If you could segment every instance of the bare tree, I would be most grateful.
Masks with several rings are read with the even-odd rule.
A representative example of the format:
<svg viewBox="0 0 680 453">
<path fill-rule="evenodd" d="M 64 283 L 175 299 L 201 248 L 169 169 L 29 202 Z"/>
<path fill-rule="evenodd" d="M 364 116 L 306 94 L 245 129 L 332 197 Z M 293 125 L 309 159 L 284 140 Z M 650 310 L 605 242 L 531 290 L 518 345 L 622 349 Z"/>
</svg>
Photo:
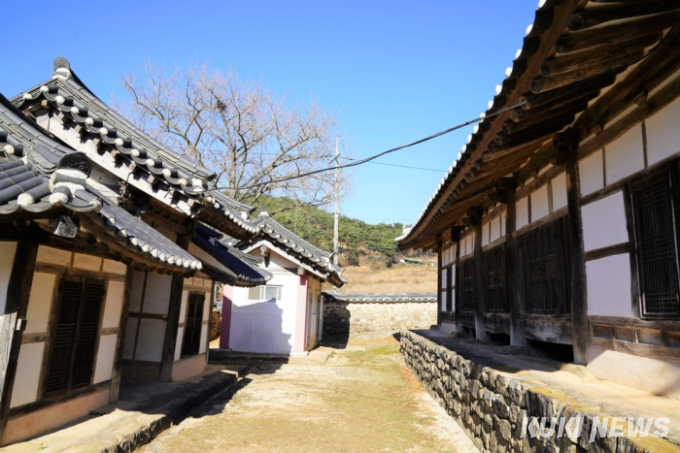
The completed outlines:
<svg viewBox="0 0 680 453">
<path fill-rule="evenodd" d="M 241 81 L 233 71 L 225 72 L 208 68 L 206 64 L 170 71 L 147 61 L 143 78 L 138 78 L 133 74 L 123 78 L 122 85 L 130 98 L 129 112 L 139 126 L 157 140 L 176 152 L 187 157 L 216 172 L 217 176 L 213 184 L 232 198 L 254 205 L 263 195 L 289 197 L 299 202 L 317 206 L 324 205 L 332 201 L 334 172 L 326 172 L 300 178 L 295 178 L 304 173 L 334 165 L 336 120 L 312 100 L 306 104 L 292 104 L 285 98 L 277 98 L 266 86 L 251 80 Z M 341 193 L 346 194 L 350 185 L 346 176 L 341 182 Z M 294 178 L 283 182 L 276 181 L 287 178 Z"/>
</svg>

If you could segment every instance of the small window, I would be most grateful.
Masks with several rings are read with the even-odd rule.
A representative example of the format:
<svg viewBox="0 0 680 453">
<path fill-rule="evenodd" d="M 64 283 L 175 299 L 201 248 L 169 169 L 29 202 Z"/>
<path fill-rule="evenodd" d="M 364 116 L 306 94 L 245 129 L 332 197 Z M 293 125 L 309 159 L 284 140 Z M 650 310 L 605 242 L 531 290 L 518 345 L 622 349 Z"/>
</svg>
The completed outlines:
<svg viewBox="0 0 680 453">
<path fill-rule="evenodd" d="M 250 288 L 249 290 L 248 299 L 254 301 L 259 301 L 276 302 L 281 300 L 281 286 L 257 286 L 259 287 Z"/>
<path fill-rule="evenodd" d="M 667 173 L 661 177 L 654 177 L 631 187 L 631 193 L 634 213 L 635 231 L 641 299 L 641 316 L 649 318 L 677 318 L 680 314 L 680 290 L 677 255 L 677 223 L 673 193 L 673 178 Z"/>
<path fill-rule="evenodd" d="M 50 356 L 48 360 L 48 368 L 44 384 L 44 394 L 49 395 L 67 391 L 87 386 L 91 383 L 94 366 L 95 350 L 99 329 L 99 321 L 104 291 L 104 281 L 97 280 L 68 278 L 62 281 L 60 289 L 57 318 L 52 335 Z"/>
<path fill-rule="evenodd" d="M 189 296 L 182 348 L 181 353 L 182 357 L 196 355 L 199 353 L 205 297 L 205 293 L 191 292 Z"/>
</svg>

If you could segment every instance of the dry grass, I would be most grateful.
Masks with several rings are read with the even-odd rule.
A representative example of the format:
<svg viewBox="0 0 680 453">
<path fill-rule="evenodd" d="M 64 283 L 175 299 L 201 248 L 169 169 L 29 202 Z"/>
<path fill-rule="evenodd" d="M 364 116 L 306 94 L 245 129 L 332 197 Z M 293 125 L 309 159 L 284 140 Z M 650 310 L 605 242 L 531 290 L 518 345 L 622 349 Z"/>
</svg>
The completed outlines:
<svg viewBox="0 0 680 453">
<path fill-rule="evenodd" d="M 390 268 L 375 269 L 364 265 L 347 267 L 343 275 L 349 281 L 340 289 L 340 293 L 421 293 L 436 292 L 437 278 L 437 272 L 436 267 L 430 266 L 407 265 L 397 264 Z"/>
</svg>

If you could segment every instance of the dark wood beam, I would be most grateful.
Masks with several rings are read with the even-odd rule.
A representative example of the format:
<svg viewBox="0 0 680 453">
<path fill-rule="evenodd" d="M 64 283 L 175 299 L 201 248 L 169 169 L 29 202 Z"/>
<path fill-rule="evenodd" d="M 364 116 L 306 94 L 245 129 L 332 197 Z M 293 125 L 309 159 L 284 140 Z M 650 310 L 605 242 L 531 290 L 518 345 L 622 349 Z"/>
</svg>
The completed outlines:
<svg viewBox="0 0 680 453">
<path fill-rule="evenodd" d="M 132 296 L 132 285 L 134 272 L 134 268 L 129 264 L 126 271 L 124 291 L 124 296 L 118 328 L 116 343 L 116 350 L 112 372 L 110 392 L 110 403 L 118 403 L 120 392 L 120 387 L 123 368 L 123 356 L 129 309 Z"/>
<path fill-rule="evenodd" d="M 580 181 L 576 156 L 578 143 L 577 137 L 574 131 L 570 129 L 556 136 L 554 143 L 557 153 L 562 156 L 571 156 L 565 167 L 567 176 L 568 228 L 569 239 L 568 243 L 571 268 L 571 294 L 572 340 L 575 364 L 587 364 L 587 357 L 590 335 L 588 315 L 587 284 L 583 235 L 583 226 L 581 210 Z"/>
<path fill-rule="evenodd" d="M 633 50 L 641 50 L 658 42 L 661 38 L 661 33 L 657 31 L 650 34 L 621 43 L 606 46 L 602 46 L 584 51 L 571 53 L 554 57 L 544 62 L 541 66 L 541 74 L 546 77 L 553 75 L 575 71 L 600 64 L 609 61 L 620 60 Z"/>
<path fill-rule="evenodd" d="M 584 99 L 597 97 L 599 90 L 614 83 L 616 79 L 616 74 L 604 74 L 599 76 L 593 77 L 571 85 L 558 90 L 536 94 L 527 92 L 521 98 L 523 110 L 530 110 L 546 106 L 547 109 L 554 109 L 567 104 L 575 100 L 580 98 Z"/>
<path fill-rule="evenodd" d="M 568 25 L 569 29 L 573 31 L 587 29 L 611 21 L 625 19 L 671 11 L 680 8 L 680 4 L 675 0 L 661 0 L 663 1 L 626 3 L 610 6 L 604 6 L 596 8 L 590 8 L 576 13 L 570 16 Z"/>
<path fill-rule="evenodd" d="M 617 74 L 625 70 L 628 65 L 642 57 L 644 53 L 644 49 L 637 48 L 627 53 L 617 60 L 603 61 L 597 64 L 573 71 L 559 74 L 549 77 L 543 77 L 534 79 L 531 86 L 532 93 L 540 93 L 561 88 L 604 74 Z"/>
<path fill-rule="evenodd" d="M 475 336 L 478 341 L 487 341 L 490 339 L 484 329 L 484 314 L 486 310 L 486 292 L 485 277 L 483 261 L 482 238 L 482 215 L 481 210 L 477 209 L 470 212 L 475 234 L 474 241 L 474 285 L 475 310 L 474 314 L 475 322 Z"/>
<path fill-rule="evenodd" d="M 661 44 L 621 81 L 604 94 L 585 112 L 575 121 L 574 128 L 581 141 L 613 119 L 630 106 L 636 97 L 645 92 L 649 93 L 680 69 L 680 27 L 676 27 L 668 33 Z"/>
<path fill-rule="evenodd" d="M 18 241 L 11 273 L 7 289 L 7 294 L 0 332 L 0 445 L 4 443 L 5 430 L 9 418 L 10 404 L 14 387 L 23 332 L 26 326 L 26 316 L 39 244 L 31 239 L 27 234 L 22 239 Z"/>
<path fill-rule="evenodd" d="M 506 233 L 505 252 L 506 280 L 508 296 L 510 308 L 510 344 L 516 346 L 525 346 L 524 327 L 524 310 L 523 301 L 525 300 L 523 280 L 516 228 L 516 198 L 513 190 L 507 192 L 505 201 L 506 207 Z"/>
<path fill-rule="evenodd" d="M 160 367 L 160 381 L 171 381 L 175 355 L 181 309 L 181 303 L 184 281 L 183 276 L 173 276 L 171 286 L 168 314 Z M 178 235 L 177 244 L 182 249 L 187 250 L 190 242 L 191 236 L 187 234 Z"/>
<path fill-rule="evenodd" d="M 573 32 L 558 39 L 555 48 L 558 53 L 564 53 L 577 51 L 599 46 L 619 43 L 643 36 L 671 27 L 676 24 L 680 17 L 680 11 L 673 11 L 675 12 L 666 13 L 601 27 L 582 31 Z"/>
</svg>

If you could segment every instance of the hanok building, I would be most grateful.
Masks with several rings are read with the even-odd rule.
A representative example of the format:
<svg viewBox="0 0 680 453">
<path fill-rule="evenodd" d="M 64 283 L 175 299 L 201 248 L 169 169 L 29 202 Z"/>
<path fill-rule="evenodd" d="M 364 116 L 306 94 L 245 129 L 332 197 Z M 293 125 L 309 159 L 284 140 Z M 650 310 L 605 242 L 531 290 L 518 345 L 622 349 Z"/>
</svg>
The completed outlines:
<svg viewBox="0 0 680 453">
<path fill-rule="evenodd" d="M 333 264 L 331 254 L 321 250 L 293 233 L 276 221 L 264 209 L 253 222 L 259 232 L 247 241 L 237 241 L 226 237 L 226 242 L 257 260 L 259 268 L 271 274 L 272 278 L 266 285 L 248 289 L 232 287 L 225 288 L 222 329 L 220 344 L 221 348 L 244 352 L 290 354 L 303 354 L 317 346 L 323 335 L 323 304 L 322 285 L 326 281 L 340 288 L 346 281 L 342 276 L 343 269 Z"/>
<path fill-rule="evenodd" d="M 0 338 L 0 425 L 3 444 L 29 438 L 85 415 L 104 404 L 117 401 L 121 379 L 177 380 L 201 373 L 207 364 L 208 324 L 216 283 L 251 286 L 265 283 L 268 277 L 212 239 L 214 228 L 245 240 L 257 231 L 246 219 L 252 208 L 204 190 L 213 173 L 185 160 L 152 140 L 98 100 L 73 73 L 64 59 L 56 60 L 54 78 L 11 100 L 0 97 L 0 312 L 3 316 Z"/>
<path fill-rule="evenodd" d="M 417 221 L 397 240 L 401 249 L 422 248 L 439 252 L 439 329 L 484 341 L 542 347 L 587 366 L 596 376 L 664 395 L 680 396 L 680 282 L 679 275 L 680 127 L 680 5 L 676 2 L 604 2 L 581 0 L 542 0 L 514 61 L 485 114 Z"/>
</svg>

